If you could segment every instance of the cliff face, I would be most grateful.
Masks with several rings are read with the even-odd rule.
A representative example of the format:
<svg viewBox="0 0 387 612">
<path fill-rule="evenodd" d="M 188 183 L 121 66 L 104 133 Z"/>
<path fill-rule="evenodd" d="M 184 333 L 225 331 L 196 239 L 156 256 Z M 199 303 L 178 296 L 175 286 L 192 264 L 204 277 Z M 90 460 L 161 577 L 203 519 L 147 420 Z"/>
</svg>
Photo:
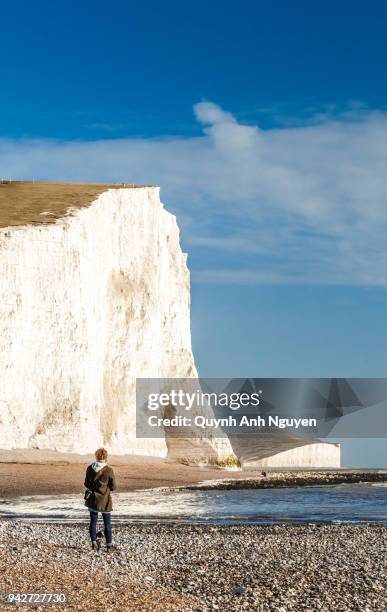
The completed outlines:
<svg viewBox="0 0 387 612">
<path fill-rule="evenodd" d="M 80 208 L 50 224 L 28 225 L 0 229 L 0 448 L 48 448 L 71 452 L 91 452 L 100 444 L 107 445 L 112 452 L 165 455 L 168 447 L 163 439 L 135 439 L 135 377 L 196 377 L 191 345 L 189 311 L 190 291 L 186 255 L 181 252 L 176 218 L 166 211 L 160 202 L 158 188 L 145 187 L 134 189 L 110 189 L 104 192 L 88 207 Z M 212 446 L 204 443 L 207 452 L 214 452 Z"/>
<path fill-rule="evenodd" d="M 233 448 L 227 439 L 207 439 L 202 430 L 196 430 L 188 440 L 169 435 L 148 439 L 135 438 L 136 378 L 188 378 L 197 376 L 191 348 L 189 272 L 179 242 L 179 231 L 174 217 L 164 209 L 159 199 L 159 189 L 154 187 L 120 188 L 113 186 L 54 184 L 0 186 L 0 448 L 38 448 L 80 453 L 93 452 L 97 446 L 105 445 L 116 454 L 132 453 L 193 459 L 216 458 L 236 454 L 247 461 L 275 455 L 272 461 L 285 465 L 301 458 L 292 451 L 288 459 L 286 452 L 295 444 L 273 442 L 268 451 L 262 440 L 242 441 L 241 448 Z M 305 447 L 302 461 L 320 465 L 339 460 L 338 450 L 332 460 L 330 445 L 324 444 L 317 458 Z M 214 416 L 209 407 L 206 416 Z M 325 449 L 329 456 L 322 458 Z"/>
</svg>

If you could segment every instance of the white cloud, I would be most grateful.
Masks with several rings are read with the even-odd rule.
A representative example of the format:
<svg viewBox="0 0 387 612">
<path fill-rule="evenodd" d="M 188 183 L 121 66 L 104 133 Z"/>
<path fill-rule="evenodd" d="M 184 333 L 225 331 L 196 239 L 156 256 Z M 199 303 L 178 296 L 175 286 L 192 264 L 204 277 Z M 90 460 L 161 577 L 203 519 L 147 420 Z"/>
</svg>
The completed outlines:
<svg viewBox="0 0 387 612">
<path fill-rule="evenodd" d="M 62 180 L 160 183 L 166 206 L 178 214 L 184 245 L 191 252 L 195 278 L 204 282 L 287 283 L 332 283 L 374 285 L 387 285 L 387 117 L 383 113 L 364 111 L 343 117 L 326 118 L 322 124 L 269 130 L 239 124 L 231 114 L 209 101 L 194 105 L 195 118 L 203 125 L 203 135 L 199 137 L 148 139 L 125 139 L 92 141 L 0 140 L 0 175 L 8 177 Z"/>
<path fill-rule="evenodd" d="M 205 124 L 230 123 L 236 123 L 236 121 L 230 112 L 226 112 L 217 105 L 211 102 L 202 102 L 194 105 L 193 109 L 196 117 L 200 122 Z"/>
</svg>

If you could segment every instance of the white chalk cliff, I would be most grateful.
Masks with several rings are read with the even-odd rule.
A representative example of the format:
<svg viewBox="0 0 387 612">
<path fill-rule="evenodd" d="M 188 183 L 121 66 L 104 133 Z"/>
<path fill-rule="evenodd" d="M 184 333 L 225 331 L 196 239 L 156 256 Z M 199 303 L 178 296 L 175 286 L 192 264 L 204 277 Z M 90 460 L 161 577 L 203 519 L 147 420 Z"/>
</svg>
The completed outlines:
<svg viewBox="0 0 387 612">
<path fill-rule="evenodd" d="M 87 207 L 72 210 L 72 214 L 58 219 L 55 223 L 0 228 L 0 448 L 44 448 L 70 452 L 90 452 L 102 443 L 115 453 L 133 453 L 165 456 L 168 451 L 165 439 L 137 439 L 135 435 L 135 377 L 192 377 L 197 375 L 191 348 L 189 272 L 179 242 L 179 232 L 175 217 L 163 208 L 157 187 L 108 189 Z M 227 440 L 210 442 L 198 439 L 187 442 L 187 455 L 193 448 L 200 456 L 231 454 Z"/>
<path fill-rule="evenodd" d="M 57 195 L 43 198 L 41 209 L 37 187 L 16 186 L 17 208 L 7 205 L 7 190 L 1 191 L 0 226 L 12 220 L 13 225 L 0 228 L 0 449 L 28 448 L 51 449 L 65 452 L 88 453 L 103 444 L 116 454 L 141 454 L 192 459 L 220 459 L 235 453 L 227 438 L 208 438 L 206 432 L 198 429 L 189 439 L 174 438 L 167 434 L 152 438 L 136 438 L 136 378 L 188 378 L 197 376 L 191 345 L 190 324 L 190 287 L 186 256 L 181 250 L 176 219 L 161 205 L 158 187 L 118 188 L 102 188 L 90 200 L 63 212 Z M 262 465 L 340 465 L 339 448 L 326 444 L 296 447 L 300 442 L 274 443 L 267 449 L 255 439 L 253 450 L 245 444 L 236 452 L 241 459 L 263 461 Z M 50 197 L 52 206 L 58 214 L 54 223 L 35 222 L 50 213 Z M 76 186 L 59 186 L 59 190 L 67 188 L 67 198 L 81 198 Z M 20 195 L 31 190 L 31 202 L 35 202 L 32 213 Z M 41 184 L 42 193 L 55 193 L 55 184 Z M 17 225 L 20 216 L 26 224 Z M 207 416 L 213 416 L 209 408 Z"/>
</svg>

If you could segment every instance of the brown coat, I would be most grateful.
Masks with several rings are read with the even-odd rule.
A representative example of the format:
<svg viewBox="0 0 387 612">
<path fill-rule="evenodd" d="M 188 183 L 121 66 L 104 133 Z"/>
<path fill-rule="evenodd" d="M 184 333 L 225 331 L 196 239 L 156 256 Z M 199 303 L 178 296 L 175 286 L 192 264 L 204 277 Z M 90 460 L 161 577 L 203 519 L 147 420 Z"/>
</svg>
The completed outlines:
<svg viewBox="0 0 387 612">
<path fill-rule="evenodd" d="M 84 484 L 86 488 L 92 491 L 92 495 L 86 500 L 85 504 L 89 509 L 101 512 L 112 512 L 112 500 L 110 492 L 116 489 L 116 485 L 114 473 L 112 468 L 108 466 L 104 467 L 97 474 L 90 464 L 86 471 L 86 475 Z"/>
</svg>

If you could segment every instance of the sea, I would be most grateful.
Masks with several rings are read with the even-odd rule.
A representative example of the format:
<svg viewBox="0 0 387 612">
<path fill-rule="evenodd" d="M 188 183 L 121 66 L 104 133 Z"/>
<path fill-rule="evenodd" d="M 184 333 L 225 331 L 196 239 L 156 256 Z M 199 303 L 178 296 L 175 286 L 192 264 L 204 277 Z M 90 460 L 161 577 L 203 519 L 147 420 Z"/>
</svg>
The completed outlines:
<svg viewBox="0 0 387 612">
<path fill-rule="evenodd" d="M 247 524 L 258 524 L 343 523 L 359 524 L 371 522 L 387 523 L 387 483 L 360 483 L 273 489 L 202 490 L 168 489 L 152 489 L 113 494 L 113 519 L 117 522 L 168 522 L 220 524 L 224 525 Z M 83 522 L 88 520 L 88 511 L 84 504 L 82 494 L 70 495 L 40 495 L 0 500 L 0 519 L 20 519 L 38 521 Z"/>
</svg>

